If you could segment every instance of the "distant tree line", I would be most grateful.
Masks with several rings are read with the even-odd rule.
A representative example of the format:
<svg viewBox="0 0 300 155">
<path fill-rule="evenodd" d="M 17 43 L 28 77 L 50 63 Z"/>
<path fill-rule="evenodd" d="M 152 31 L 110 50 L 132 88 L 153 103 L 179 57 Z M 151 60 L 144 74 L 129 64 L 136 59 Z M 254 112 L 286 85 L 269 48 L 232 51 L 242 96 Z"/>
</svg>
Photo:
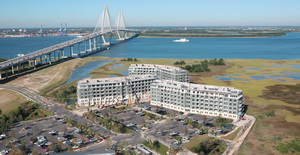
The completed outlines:
<svg viewBox="0 0 300 155">
<path fill-rule="evenodd" d="M 129 58 L 125 59 L 121 59 L 121 61 L 138 61 L 138 59 L 136 58 Z"/>
<path fill-rule="evenodd" d="M 209 65 L 217 66 L 221 66 L 226 64 L 225 63 L 223 59 L 210 59 L 212 60 L 207 61 L 209 60 L 200 61 L 200 63 L 199 64 L 195 64 L 183 66 L 181 68 L 193 73 L 208 72 L 212 71 L 209 69 Z M 184 60 L 183 62 L 185 63 Z"/>
<path fill-rule="evenodd" d="M 10 111 L 6 113 L 2 113 L 2 111 L 0 111 L 0 133 L 4 132 L 5 131 L 12 125 L 17 122 L 34 119 L 45 117 L 47 116 L 47 113 L 36 103 L 29 101 L 31 102 L 27 102 L 23 103 L 15 109 Z"/>
</svg>

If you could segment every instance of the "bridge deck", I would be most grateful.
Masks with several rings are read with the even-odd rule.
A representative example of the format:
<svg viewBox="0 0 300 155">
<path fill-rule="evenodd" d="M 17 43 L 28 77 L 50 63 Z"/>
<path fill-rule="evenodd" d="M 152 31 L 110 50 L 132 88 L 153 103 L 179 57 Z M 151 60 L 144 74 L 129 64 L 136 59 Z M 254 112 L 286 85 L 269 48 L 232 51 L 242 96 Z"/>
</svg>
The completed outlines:
<svg viewBox="0 0 300 155">
<path fill-rule="evenodd" d="M 2 70 L 19 64 L 31 60 L 35 59 L 37 57 L 41 56 L 46 55 L 54 51 L 60 50 L 78 43 L 80 43 L 89 39 L 93 38 L 110 33 L 118 31 L 135 32 L 135 33 L 139 31 L 129 30 L 111 30 L 113 31 L 99 32 L 95 32 L 82 37 L 83 38 L 78 38 L 74 39 L 58 44 L 42 49 L 41 49 L 25 55 L 21 57 L 14 58 L 0 63 L 0 70 Z"/>
</svg>

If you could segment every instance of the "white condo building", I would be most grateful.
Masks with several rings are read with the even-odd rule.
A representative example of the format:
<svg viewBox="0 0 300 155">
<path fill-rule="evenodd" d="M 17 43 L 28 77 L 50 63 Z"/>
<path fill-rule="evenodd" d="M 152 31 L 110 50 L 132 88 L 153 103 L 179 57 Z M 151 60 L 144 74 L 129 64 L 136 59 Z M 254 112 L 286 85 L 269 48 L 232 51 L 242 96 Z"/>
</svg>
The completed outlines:
<svg viewBox="0 0 300 155">
<path fill-rule="evenodd" d="M 172 80 L 182 82 L 188 82 L 188 71 L 185 70 L 178 67 L 162 65 L 146 64 L 131 64 L 128 71 L 129 73 L 129 75 L 152 75 L 157 76 L 158 79 L 163 80 Z"/>
<path fill-rule="evenodd" d="M 168 80 L 156 80 L 151 86 L 151 105 L 160 106 L 178 111 L 191 113 L 205 115 L 225 117 L 233 119 L 238 119 L 242 115 L 243 107 L 243 95 L 242 90 L 236 89 L 232 87 L 226 87 L 206 85 L 194 84 L 189 83 L 172 81 Z"/>
<path fill-rule="evenodd" d="M 138 76 L 116 77 L 109 78 L 93 79 L 89 79 L 79 80 L 77 88 L 77 93 L 78 105 L 81 106 L 104 105 L 108 105 L 113 104 L 127 100 L 134 100 L 138 99 L 149 98 L 150 85 L 158 78 L 150 75 L 136 75 Z"/>
</svg>

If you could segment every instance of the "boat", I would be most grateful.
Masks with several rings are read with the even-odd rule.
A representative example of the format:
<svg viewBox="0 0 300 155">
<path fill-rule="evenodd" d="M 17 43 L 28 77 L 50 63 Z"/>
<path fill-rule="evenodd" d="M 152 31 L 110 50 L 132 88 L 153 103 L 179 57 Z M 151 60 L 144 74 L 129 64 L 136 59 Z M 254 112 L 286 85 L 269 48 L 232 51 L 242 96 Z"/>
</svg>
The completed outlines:
<svg viewBox="0 0 300 155">
<path fill-rule="evenodd" d="M 185 38 L 182 38 L 178 40 L 173 40 L 173 42 L 189 42 L 189 40 Z"/>
</svg>

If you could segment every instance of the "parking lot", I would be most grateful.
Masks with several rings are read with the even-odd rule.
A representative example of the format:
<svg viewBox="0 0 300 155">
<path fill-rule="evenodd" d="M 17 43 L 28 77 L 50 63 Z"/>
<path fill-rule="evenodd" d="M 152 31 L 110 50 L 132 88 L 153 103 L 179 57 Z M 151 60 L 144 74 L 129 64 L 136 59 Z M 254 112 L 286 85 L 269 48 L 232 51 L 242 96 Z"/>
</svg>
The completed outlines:
<svg viewBox="0 0 300 155">
<path fill-rule="evenodd" d="M 22 145 L 29 150 L 34 150 L 41 154 L 45 154 L 53 144 L 57 145 L 60 144 L 63 151 L 72 148 L 75 150 L 85 150 L 94 151 L 111 149 L 111 145 L 118 144 L 122 142 L 127 142 L 128 145 L 141 145 L 147 136 L 152 136 L 169 147 L 181 147 L 181 143 L 189 142 L 189 139 L 197 135 L 205 134 L 215 126 L 215 119 L 217 118 L 207 116 L 192 114 L 185 114 L 172 110 L 166 108 L 153 106 L 146 102 L 143 102 L 130 106 L 108 107 L 94 110 L 92 112 L 100 117 L 109 117 L 114 119 L 115 123 L 121 123 L 135 132 L 121 133 L 117 133 L 109 130 L 102 126 L 96 124 L 84 117 L 72 114 L 71 119 L 93 130 L 93 136 L 97 132 L 104 136 L 110 137 L 111 142 L 107 143 L 108 142 L 97 144 L 103 139 L 99 138 L 89 137 L 87 133 L 83 133 L 77 128 L 67 124 L 63 118 L 64 116 L 69 117 L 61 111 L 57 110 L 56 113 L 61 117 L 50 117 L 32 121 L 22 122 L 14 125 L 6 135 L 11 135 L 2 140 L 0 140 L 1 150 L 8 149 L 11 144 L 18 146 Z M 190 122 L 198 124 L 201 128 L 192 126 Z M 36 139 L 32 140 L 33 135 Z"/>
<path fill-rule="evenodd" d="M 60 146 L 61 150 L 67 150 L 68 148 L 79 149 L 80 146 L 87 145 L 94 142 L 96 142 L 99 140 L 92 137 L 88 137 L 88 136 L 80 132 L 77 128 L 73 127 L 69 127 L 64 120 L 65 119 L 54 117 L 50 117 L 32 121 L 21 122 L 16 124 L 11 128 L 9 133 L 6 133 L 6 135 L 11 135 L 0 141 L 1 150 L 7 150 L 14 145 L 17 146 L 22 146 L 26 150 L 33 150 L 37 151 L 37 153 L 41 154 L 45 154 L 48 152 L 51 145 L 57 145 L 61 140 Z"/>
</svg>

